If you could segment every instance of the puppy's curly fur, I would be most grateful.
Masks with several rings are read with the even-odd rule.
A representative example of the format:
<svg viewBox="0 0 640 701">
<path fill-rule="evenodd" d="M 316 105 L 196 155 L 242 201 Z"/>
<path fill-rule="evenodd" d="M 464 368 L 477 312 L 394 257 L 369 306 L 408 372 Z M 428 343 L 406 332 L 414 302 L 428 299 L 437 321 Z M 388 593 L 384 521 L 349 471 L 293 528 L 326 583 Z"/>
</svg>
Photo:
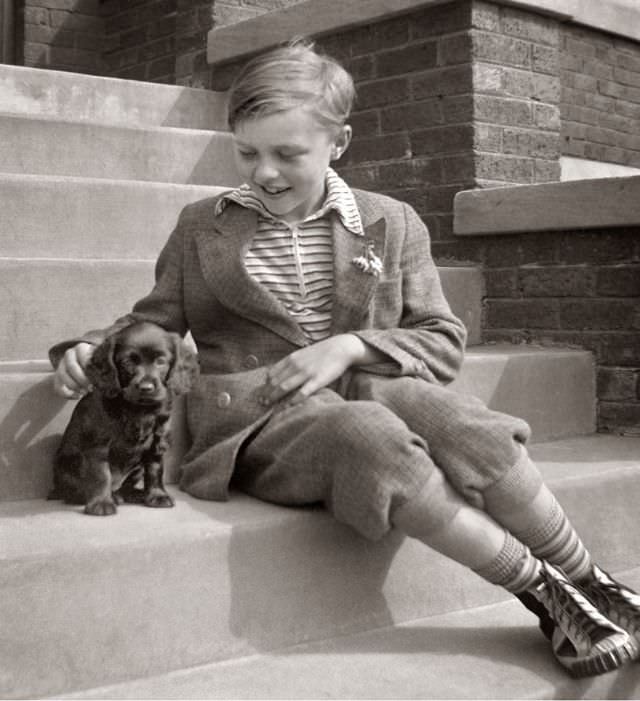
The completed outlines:
<svg viewBox="0 0 640 701">
<path fill-rule="evenodd" d="M 155 324 L 140 322 L 128 326 L 112 335 L 96 348 L 85 372 L 94 389 L 79 401 L 73 412 L 54 460 L 54 486 L 48 498 L 62 499 L 68 503 L 85 504 L 85 514 L 106 515 L 114 514 L 122 501 L 140 503 L 153 507 L 172 507 L 174 502 L 163 486 L 163 456 L 169 444 L 168 424 L 173 396 L 188 392 L 195 383 L 198 373 L 197 358 L 177 334 L 167 332 Z M 136 486 L 141 477 L 143 481 L 143 489 Z"/>
</svg>

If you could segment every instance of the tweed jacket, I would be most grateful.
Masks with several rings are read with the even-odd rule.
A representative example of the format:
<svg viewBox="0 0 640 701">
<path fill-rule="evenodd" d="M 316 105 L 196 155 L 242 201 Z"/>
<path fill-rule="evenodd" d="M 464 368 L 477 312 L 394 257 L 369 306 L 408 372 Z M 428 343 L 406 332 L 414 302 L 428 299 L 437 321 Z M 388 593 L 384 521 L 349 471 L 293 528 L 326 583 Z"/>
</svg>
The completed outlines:
<svg viewBox="0 0 640 701">
<path fill-rule="evenodd" d="M 187 415 L 192 444 L 182 467 L 181 487 L 196 497 L 225 500 L 236 457 L 243 443 L 269 419 L 274 409 L 265 409 L 258 401 L 258 390 L 265 381 L 268 366 L 311 342 L 279 301 L 248 274 L 242 258 L 257 229 L 257 213 L 232 202 L 216 217 L 216 196 L 186 205 L 156 264 L 156 283 L 150 293 L 135 304 L 132 312 L 117 320 L 111 328 L 88 332 L 84 336 L 55 345 L 49 353 L 55 367 L 66 349 L 81 340 L 97 344 L 112 332 L 136 320 L 149 320 L 182 335 L 190 331 L 197 346 L 202 372 L 198 387 L 187 397 Z M 431 256 L 428 231 L 414 210 L 408 205 L 382 195 L 354 190 L 364 229 L 364 239 L 345 229 L 337 215 L 332 217 L 334 272 L 331 334 L 354 333 L 385 356 L 385 361 L 361 368 L 365 372 L 388 376 L 414 376 L 435 384 L 451 382 L 461 365 L 466 334 L 463 324 L 452 313 L 442 291 L 438 273 Z M 370 274 L 352 263 L 369 244 L 384 266 L 380 275 Z"/>
</svg>

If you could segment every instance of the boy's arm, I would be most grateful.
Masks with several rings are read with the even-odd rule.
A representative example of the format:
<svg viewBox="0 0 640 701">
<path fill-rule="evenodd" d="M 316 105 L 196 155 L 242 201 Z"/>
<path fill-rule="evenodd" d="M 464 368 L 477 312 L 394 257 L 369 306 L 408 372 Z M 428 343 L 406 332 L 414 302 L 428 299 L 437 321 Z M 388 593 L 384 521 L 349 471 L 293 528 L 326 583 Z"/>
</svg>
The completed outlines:
<svg viewBox="0 0 640 701">
<path fill-rule="evenodd" d="M 183 306 L 183 278 L 184 238 L 181 224 L 185 209 L 177 224 L 160 254 L 155 267 L 155 284 L 151 292 L 135 304 L 131 312 L 119 318 L 107 328 L 91 330 L 79 337 L 66 340 L 56 344 L 49 349 L 49 359 L 54 368 L 57 368 L 66 351 L 79 343 L 98 345 L 108 336 L 136 321 L 147 321 L 155 323 L 170 331 L 185 335 L 187 328 Z"/>
<path fill-rule="evenodd" d="M 385 361 L 363 364 L 368 372 L 392 376 L 412 375 L 420 377 L 430 382 L 447 383 L 454 379 L 462 363 L 466 338 L 466 330 L 462 322 L 453 314 L 443 293 L 438 272 L 431 255 L 429 236 L 426 227 L 413 209 L 404 204 L 406 231 L 401 263 L 402 273 L 402 317 L 398 328 L 356 330 L 351 332 L 376 351 L 385 355 Z"/>
</svg>

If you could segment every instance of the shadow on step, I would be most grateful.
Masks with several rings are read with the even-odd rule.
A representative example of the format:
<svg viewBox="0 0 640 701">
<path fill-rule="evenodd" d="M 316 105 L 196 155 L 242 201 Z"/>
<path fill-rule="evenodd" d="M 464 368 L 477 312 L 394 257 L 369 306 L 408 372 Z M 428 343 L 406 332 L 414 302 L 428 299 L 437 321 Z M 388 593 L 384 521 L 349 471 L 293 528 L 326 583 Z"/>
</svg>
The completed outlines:
<svg viewBox="0 0 640 701">
<path fill-rule="evenodd" d="M 0 500 L 8 500 L 45 497 L 51 482 L 51 459 L 75 403 L 54 395 L 51 386 L 51 377 L 34 384 L 14 398 L 6 396 L 4 401 L 11 407 L 0 422 L 0 468 L 2 475 L 0 482 Z M 11 392 L 11 387 L 5 387 L 8 396 Z"/>
</svg>

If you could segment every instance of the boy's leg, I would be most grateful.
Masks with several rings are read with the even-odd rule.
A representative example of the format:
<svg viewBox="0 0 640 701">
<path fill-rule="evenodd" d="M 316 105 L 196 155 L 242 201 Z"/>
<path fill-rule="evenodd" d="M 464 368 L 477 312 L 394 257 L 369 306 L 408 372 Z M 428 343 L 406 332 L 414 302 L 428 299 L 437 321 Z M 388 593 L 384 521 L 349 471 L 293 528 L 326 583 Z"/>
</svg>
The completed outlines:
<svg viewBox="0 0 640 701">
<path fill-rule="evenodd" d="M 235 485 L 259 498 L 285 504 L 324 502 L 338 520 L 347 523 L 369 538 L 379 538 L 393 526 L 476 571 L 480 576 L 515 593 L 527 591 L 541 601 L 566 637 L 558 637 L 554 644 L 555 657 L 572 673 L 579 675 L 595 674 L 615 668 L 628 659 L 629 636 L 602 616 L 559 575 L 544 568 L 525 546 L 510 535 L 487 514 L 470 506 L 447 482 L 443 474 L 431 461 L 424 443 L 395 414 L 376 402 L 360 401 L 346 402 L 330 391 L 321 391 L 300 405 L 282 410 L 249 441 L 242 451 L 234 478 Z"/>
<path fill-rule="evenodd" d="M 559 567 L 573 580 L 584 579 L 592 569 L 590 556 L 557 500 L 545 485 L 537 468 L 529 458 L 524 445 L 530 434 L 529 426 L 521 419 L 488 409 L 484 403 L 472 396 L 464 396 L 449 389 L 412 378 L 379 378 L 361 375 L 352 384 L 352 393 L 360 398 L 379 401 L 405 420 L 409 427 L 427 442 L 430 455 L 456 489 L 472 504 L 482 508 L 530 548 L 535 555 Z"/>
</svg>

